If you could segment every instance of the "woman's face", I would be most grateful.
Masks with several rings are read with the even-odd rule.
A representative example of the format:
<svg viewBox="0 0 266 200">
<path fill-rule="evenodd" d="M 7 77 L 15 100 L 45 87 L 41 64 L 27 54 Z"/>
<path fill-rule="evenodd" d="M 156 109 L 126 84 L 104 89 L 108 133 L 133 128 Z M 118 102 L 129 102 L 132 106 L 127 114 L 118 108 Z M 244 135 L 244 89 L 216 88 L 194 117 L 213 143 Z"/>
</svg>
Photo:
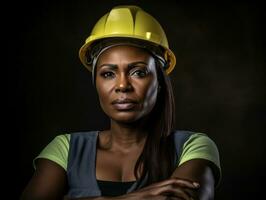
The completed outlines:
<svg viewBox="0 0 266 200">
<path fill-rule="evenodd" d="M 136 121 L 149 114 L 156 102 L 158 85 L 155 63 L 154 58 L 146 51 L 140 48 L 122 45 L 109 48 L 101 54 L 98 60 L 96 68 L 96 88 L 98 93 L 101 106 L 104 112 L 113 120 L 119 122 L 128 123 Z"/>
</svg>

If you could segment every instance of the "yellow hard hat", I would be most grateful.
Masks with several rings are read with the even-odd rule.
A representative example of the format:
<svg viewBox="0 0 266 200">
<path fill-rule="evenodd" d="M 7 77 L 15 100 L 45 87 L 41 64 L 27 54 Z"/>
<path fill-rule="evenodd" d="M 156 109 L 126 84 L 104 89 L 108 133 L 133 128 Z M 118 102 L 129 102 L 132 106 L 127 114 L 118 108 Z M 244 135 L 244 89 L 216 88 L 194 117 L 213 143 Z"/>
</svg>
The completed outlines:
<svg viewBox="0 0 266 200">
<path fill-rule="evenodd" d="M 98 41 L 108 38 L 123 38 L 134 39 L 150 43 L 151 45 L 158 46 L 162 47 L 164 51 L 163 53 L 164 58 L 167 63 L 166 68 L 166 73 L 169 74 L 174 68 L 176 63 L 176 59 L 174 54 L 169 48 L 167 38 L 164 31 L 158 21 L 149 14 L 137 6 L 116 6 L 108 13 L 101 17 L 95 25 L 92 31 L 90 36 L 86 39 L 85 44 L 80 48 L 79 53 L 80 60 L 84 64 L 86 68 L 92 71 L 92 63 L 88 61 L 88 56 L 92 49 L 93 44 Z"/>
</svg>

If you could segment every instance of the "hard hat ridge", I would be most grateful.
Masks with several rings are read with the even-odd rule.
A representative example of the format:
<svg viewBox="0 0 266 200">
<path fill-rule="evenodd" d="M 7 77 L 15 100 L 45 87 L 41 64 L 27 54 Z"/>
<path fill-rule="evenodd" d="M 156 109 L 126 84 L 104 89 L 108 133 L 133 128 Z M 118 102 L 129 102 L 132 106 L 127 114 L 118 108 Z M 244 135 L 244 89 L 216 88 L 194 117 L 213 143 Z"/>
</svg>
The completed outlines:
<svg viewBox="0 0 266 200">
<path fill-rule="evenodd" d="M 158 21 L 149 14 L 141 9 L 140 7 L 132 5 L 128 5 L 126 6 L 117 6 L 113 8 L 110 12 L 101 17 L 95 25 L 90 35 L 86 40 L 84 45 L 80 48 L 79 55 L 81 61 L 85 66 L 85 67 L 91 71 L 93 70 L 93 62 L 94 56 L 98 56 L 95 53 L 95 45 L 104 40 L 109 38 L 124 38 L 131 41 L 140 41 L 144 44 L 150 44 L 150 46 L 155 47 L 152 49 L 162 49 L 163 51 L 162 55 L 163 59 L 167 64 L 165 70 L 168 75 L 174 68 L 176 62 L 174 53 L 169 49 L 168 42 L 164 31 Z"/>
</svg>

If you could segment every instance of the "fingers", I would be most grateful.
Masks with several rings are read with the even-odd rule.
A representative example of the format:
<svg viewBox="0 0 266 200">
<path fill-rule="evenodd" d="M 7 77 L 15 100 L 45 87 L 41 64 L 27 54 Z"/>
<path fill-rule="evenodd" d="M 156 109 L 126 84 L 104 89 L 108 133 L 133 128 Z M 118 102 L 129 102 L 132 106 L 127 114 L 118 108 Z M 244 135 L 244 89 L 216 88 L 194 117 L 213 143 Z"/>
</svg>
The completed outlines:
<svg viewBox="0 0 266 200">
<path fill-rule="evenodd" d="M 193 196 L 191 192 L 199 188 L 199 184 L 195 182 L 177 178 L 172 178 L 150 185 L 139 190 L 134 193 L 135 196 L 148 197 L 160 197 L 158 196 L 170 197 L 173 199 L 177 199 L 192 200 L 192 196 Z"/>
<path fill-rule="evenodd" d="M 200 187 L 199 183 L 186 180 L 177 178 L 172 178 L 161 182 L 151 185 L 151 188 L 150 188 L 154 196 L 155 195 L 161 195 L 174 197 L 178 197 L 182 198 L 186 200 L 190 200 L 192 199 L 192 195 L 187 191 L 191 189 L 193 190 L 197 189 Z"/>
<path fill-rule="evenodd" d="M 175 184 L 177 184 L 183 187 L 194 188 L 195 188 L 195 189 L 200 187 L 199 183 L 185 180 L 183 179 L 173 178 L 176 179 Z"/>
<path fill-rule="evenodd" d="M 157 195 L 171 196 L 174 197 L 180 197 L 185 200 L 190 200 L 192 199 L 190 195 L 183 190 L 182 188 L 176 187 L 172 185 L 168 185 L 166 186 L 165 186 L 158 188 L 156 192 L 157 192 Z"/>
<path fill-rule="evenodd" d="M 199 183 L 186 180 L 177 178 L 172 178 L 165 180 L 158 183 L 156 183 L 150 186 L 160 187 L 171 184 L 180 185 L 178 186 L 185 187 L 195 189 L 199 188 L 200 187 Z"/>
</svg>

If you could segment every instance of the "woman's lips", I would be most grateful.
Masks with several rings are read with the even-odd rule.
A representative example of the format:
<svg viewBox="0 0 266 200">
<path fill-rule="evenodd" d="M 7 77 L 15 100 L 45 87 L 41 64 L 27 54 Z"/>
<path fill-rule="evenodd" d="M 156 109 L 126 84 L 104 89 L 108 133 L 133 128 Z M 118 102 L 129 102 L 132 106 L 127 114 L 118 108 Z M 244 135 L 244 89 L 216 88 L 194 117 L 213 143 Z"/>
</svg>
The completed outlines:
<svg viewBox="0 0 266 200">
<path fill-rule="evenodd" d="M 126 110 L 130 110 L 134 108 L 137 104 L 137 102 L 133 100 L 129 99 L 116 99 L 116 100 L 112 102 L 112 104 L 116 110 L 124 111 Z"/>
<path fill-rule="evenodd" d="M 113 104 L 114 108 L 118 110 L 129 110 L 133 109 L 136 105 L 135 103 L 115 103 L 117 104 Z"/>
</svg>

